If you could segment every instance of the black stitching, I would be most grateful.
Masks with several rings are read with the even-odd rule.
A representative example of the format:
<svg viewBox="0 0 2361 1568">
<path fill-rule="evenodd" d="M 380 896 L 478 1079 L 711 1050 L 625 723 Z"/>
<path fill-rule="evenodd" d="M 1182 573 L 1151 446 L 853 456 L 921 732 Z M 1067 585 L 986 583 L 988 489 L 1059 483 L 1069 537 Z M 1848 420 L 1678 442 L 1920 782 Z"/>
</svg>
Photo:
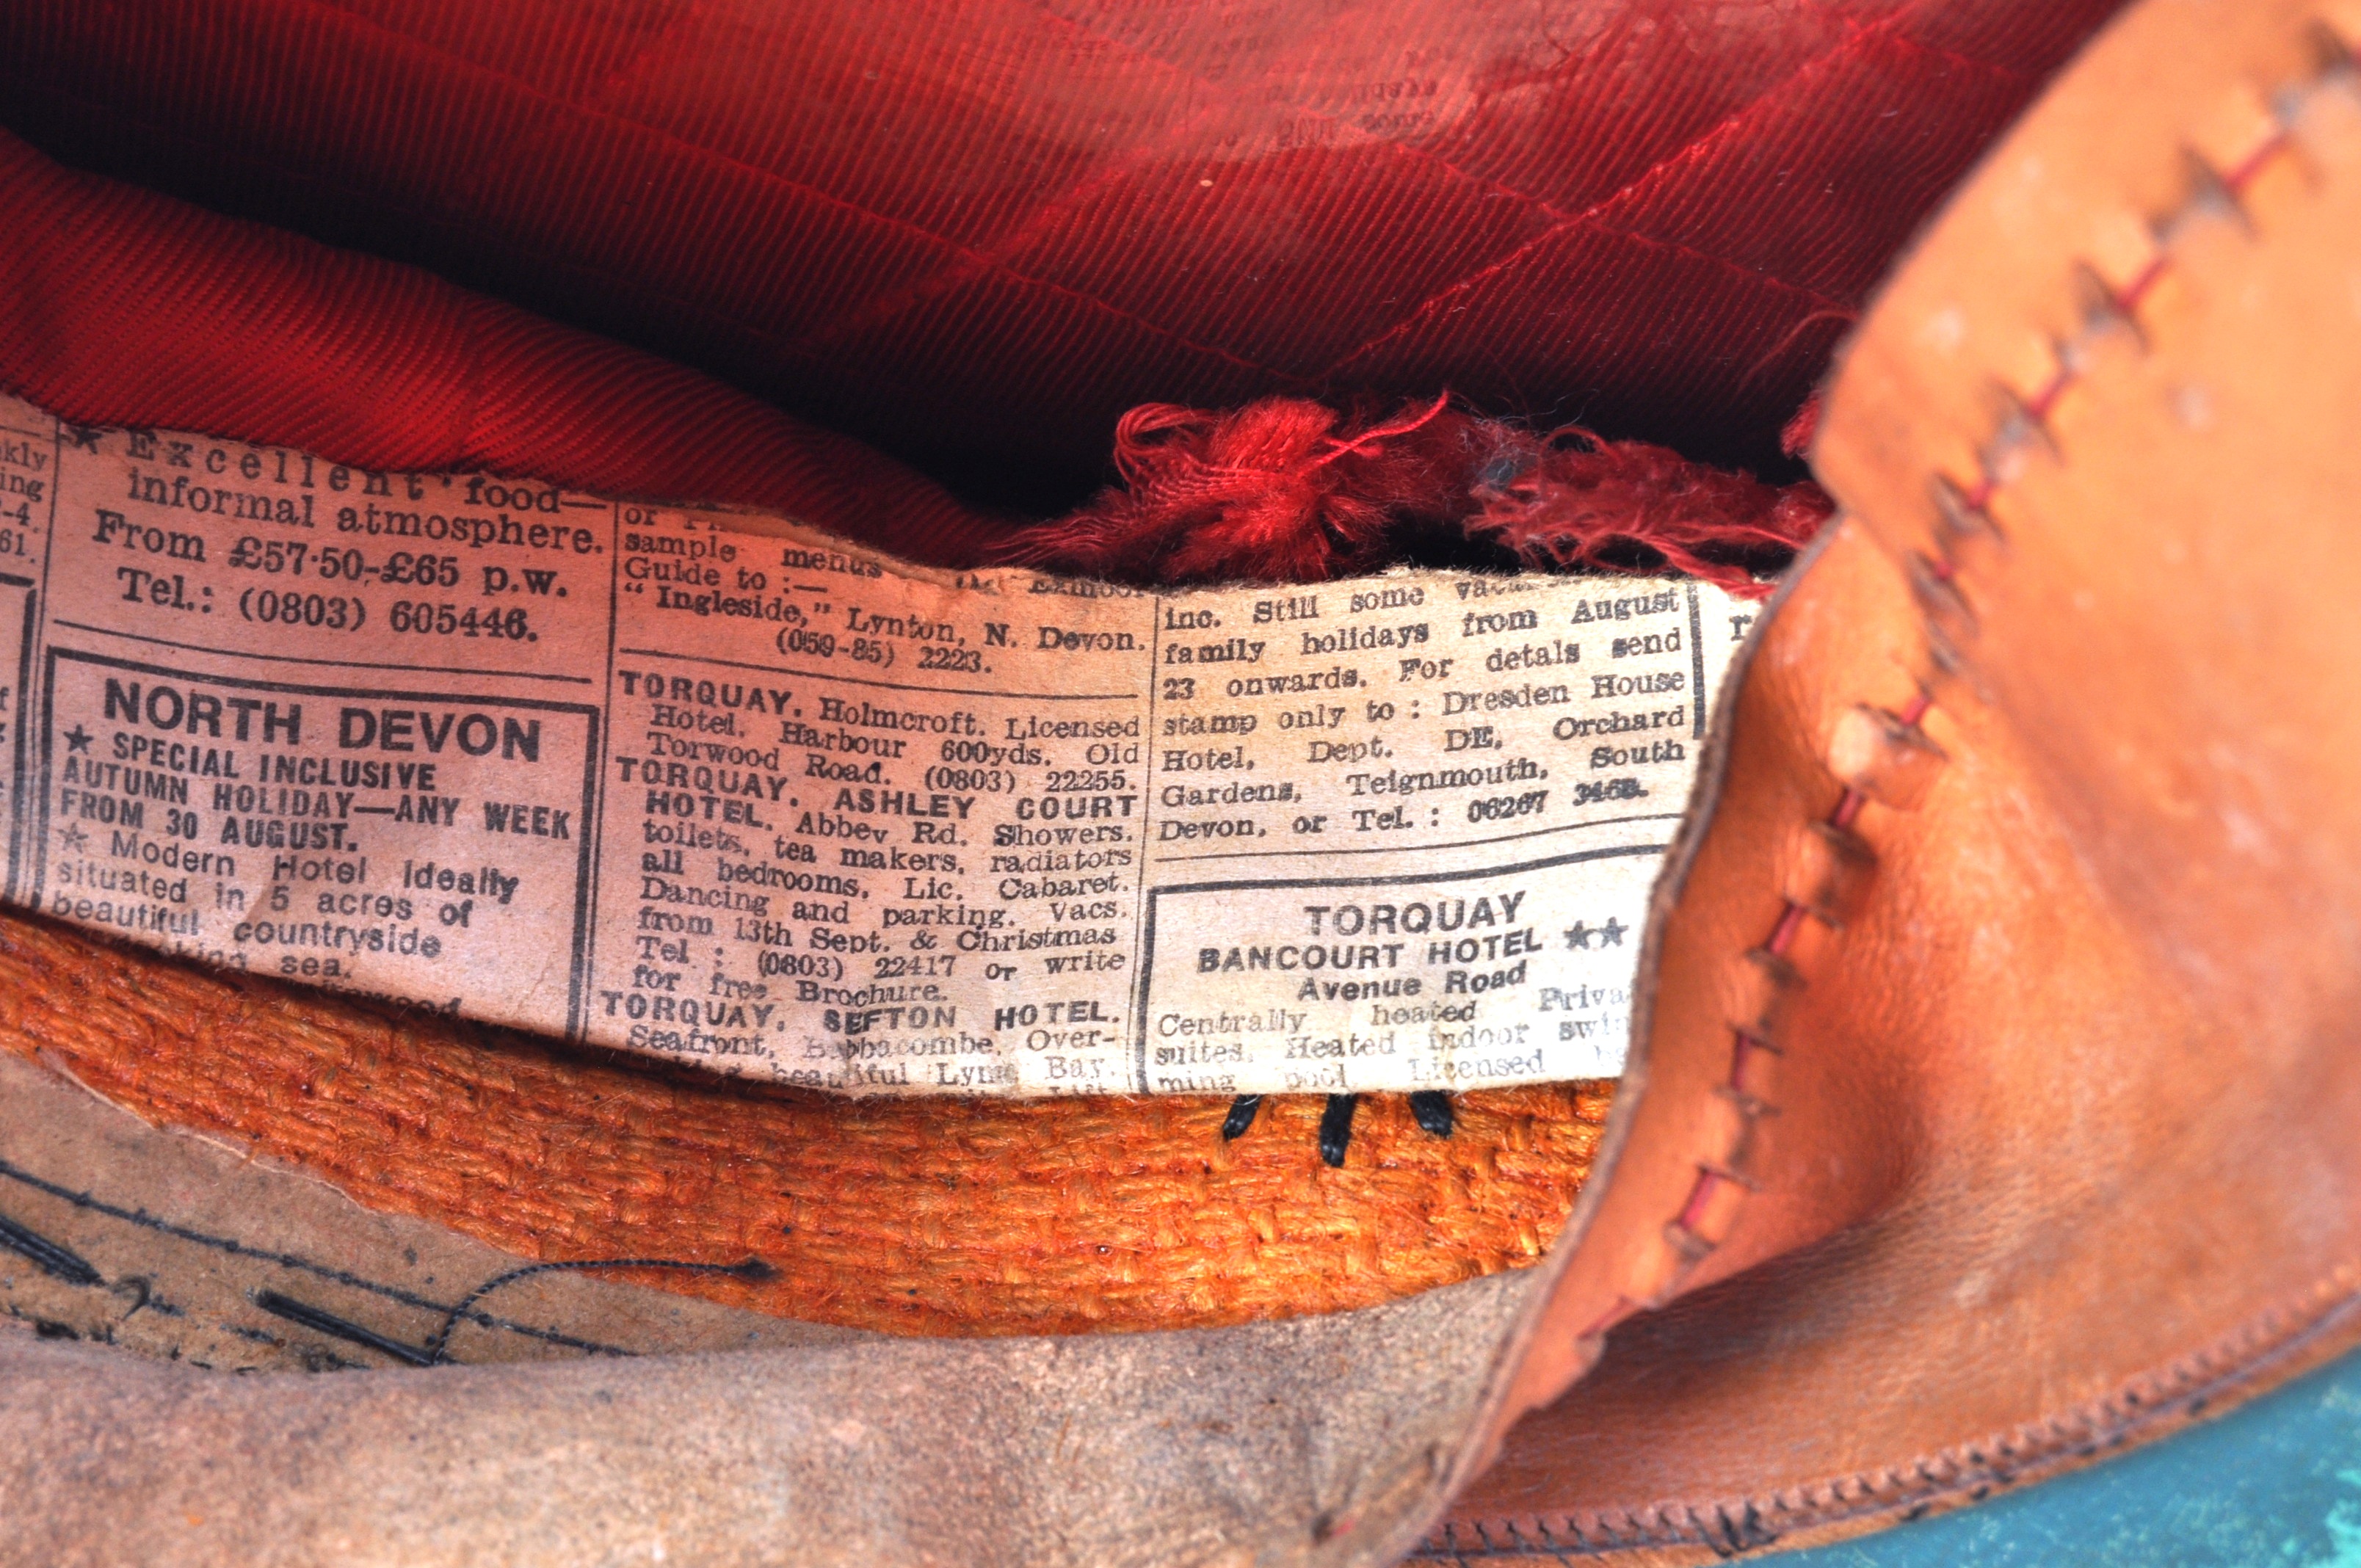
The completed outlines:
<svg viewBox="0 0 2361 1568">
<path fill-rule="evenodd" d="M 1353 1119 L 1359 1098 L 1357 1094 L 1329 1094 L 1319 1125 L 1318 1146 L 1321 1157 L 1332 1168 L 1342 1168 L 1350 1142 Z"/>
<path fill-rule="evenodd" d="M 443 1322 L 427 1341 L 419 1365 L 446 1364 L 449 1336 L 481 1299 L 517 1281 L 546 1273 L 627 1267 L 661 1269 L 724 1275 L 757 1282 L 774 1278 L 776 1270 L 760 1259 L 750 1258 L 735 1264 L 713 1264 L 648 1258 L 619 1258 L 536 1264 L 511 1270 L 480 1284 L 447 1310 Z"/>
<path fill-rule="evenodd" d="M 103 1283 L 103 1277 L 95 1267 L 67 1247 L 51 1241 L 5 1216 L 0 1216 L 0 1245 L 22 1255 L 51 1276 L 76 1285 L 92 1286 Z"/>
<path fill-rule="evenodd" d="M 433 1365 L 435 1357 L 419 1348 L 393 1339 L 321 1309 L 269 1289 L 261 1289 L 251 1298 L 258 1309 L 313 1331 L 350 1342 L 412 1366 Z"/>
<path fill-rule="evenodd" d="M 448 1311 L 447 1303 L 346 1271 L 324 1266 L 297 1255 L 269 1251 L 163 1221 L 142 1211 L 127 1210 L 49 1181 L 0 1158 L 0 1178 L 9 1179 L 82 1209 L 225 1254 L 273 1263 L 328 1281 L 361 1289 L 394 1301 L 436 1312 Z M 593 1354 L 631 1354 L 622 1348 L 478 1312 L 473 1317 L 480 1325 Z"/>
</svg>

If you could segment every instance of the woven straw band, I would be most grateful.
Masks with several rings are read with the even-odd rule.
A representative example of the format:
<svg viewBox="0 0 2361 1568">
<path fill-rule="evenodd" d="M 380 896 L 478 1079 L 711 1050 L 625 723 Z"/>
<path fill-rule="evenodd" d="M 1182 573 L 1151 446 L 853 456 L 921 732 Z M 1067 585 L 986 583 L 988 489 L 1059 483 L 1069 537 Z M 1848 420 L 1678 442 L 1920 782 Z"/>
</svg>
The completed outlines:
<svg viewBox="0 0 2361 1568">
<path fill-rule="evenodd" d="M 0 1047 L 40 1058 L 147 1118 L 226 1137 L 326 1179 L 368 1206 L 415 1214 L 537 1260 L 637 1256 L 770 1266 L 766 1281 L 649 1270 L 641 1281 L 792 1317 L 917 1334 L 1052 1332 L 1205 1326 L 1360 1307 L 1536 1260 L 1565 1222 L 1589 1167 L 1614 1090 L 1607 1081 L 1466 1094 L 1451 1139 L 1420 1132 L 1400 1097 L 1367 1099 L 1344 1169 L 1328 1169 L 1313 1147 L 1318 1098 L 1275 1100 L 1252 1135 L 1226 1145 L 1218 1134 L 1227 1101 L 1192 1097 L 1017 1102 L 852 1101 L 619 1064 L 537 1040 L 195 969 L 11 915 L 0 917 Z"/>
</svg>

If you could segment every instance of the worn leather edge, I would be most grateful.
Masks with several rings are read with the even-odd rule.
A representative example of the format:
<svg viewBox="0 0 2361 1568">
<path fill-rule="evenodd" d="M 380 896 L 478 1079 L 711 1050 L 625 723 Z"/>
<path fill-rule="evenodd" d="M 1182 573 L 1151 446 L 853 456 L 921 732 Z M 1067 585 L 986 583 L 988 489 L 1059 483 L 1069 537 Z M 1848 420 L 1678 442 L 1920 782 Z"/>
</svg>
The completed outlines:
<svg viewBox="0 0 2361 1568">
<path fill-rule="evenodd" d="M 1828 820 L 1839 828 L 1896 773 L 1939 751 L 1922 729 L 1941 693 L 1960 684 L 1954 632 L 1975 613 L 1955 586 L 1959 554 L 1981 544 L 1975 523 L 2012 469 L 2012 450 L 2040 438 L 2041 421 L 2082 371 L 2078 333 L 2056 327 L 2083 311 L 2119 325 L 2171 269 L 2171 236 L 2184 220 L 2218 217 L 2285 150 L 2300 95 L 2334 75 L 2349 88 L 2361 45 L 2361 6 L 2281 2 L 2251 8 L 2249 30 L 2191 70 L 2211 87 L 2246 86 L 2276 125 L 2241 144 L 2242 124 L 2210 103 L 2169 102 L 2163 115 L 2212 120 L 2147 149 L 2160 169 L 2129 183 L 2155 216 L 2156 248 L 2108 278 L 2096 265 L 2037 281 L 2057 313 L 2026 335 L 2056 356 L 2044 375 L 1975 389 L 1992 411 L 1982 433 L 1962 441 L 1848 387 L 1840 367 L 1814 459 L 1823 480 L 1909 578 L 1927 636 L 1913 701 L 1882 708 L 1864 692 L 1863 724 L 1836 740 L 1828 773 L 1843 792 Z M 1611 1552 L 1634 1564 L 1704 1563 L 1778 1543 L 1783 1549 L 1833 1541 L 1974 1501 L 1995 1489 L 2050 1476 L 2225 1410 L 2361 1343 L 2361 1259 L 2332 1266 L 2312 1285 L 2105 1395 L 1970 1442 L 1771 1494 L 1635 1503 L 1549 1529 L 1539 1518 L 1501 1518 L 1433 1539 L 1418 1555 L 1445 1561 L 1552 1562 Z M 1573 1271 L 1601 1262 L 1597 1221 L 1628 1175 L 1623 1147 L 1642 1111 L 1640 1095 L 1620 1099 L 1595 1180 L 1526 1332 L 1543 1342 L 1573 1329 L 1576 1352 L 1531 1357 L 1499 1418 L 1543 1404 L 1596 1362 L 1606 1329 L 1635 1313 L 1719 1280 L 1817 1236 L 1761 1227 L 1750 1181 L 1735 1180 L 1708 1232 L 1686 1223 L 1710 1201 L 1711 1158 L 1699 1159 L 1700 1180 L 1655 1247 L 1651 1237 L 1621 1238 L 1620 1288 L 1604 1313 L 1570 1308 Z M 1635 998 L 1635 1063 L 1668 1047 L 1654 1021 L 1664 929 L 1711 828 L 1715 799 L 1701 798 L 1661 883 Z M 2100 36 L 2054 93 L 2141 52 L 2147 32 L 2198 34 L 2187 13 L 2219 7 L 2150 3 Z M 1894 507 L 1889 487 L 1867 483 L 1860 466 L 1899 450 L 1913 450 L 1931 475 L 1966 459 L 1977 483 L 1929 489 L 1916 506 Z M 1784 889 L 1784 911 L 1763 946 L 1777 958 L 1783 933 L 1813 912 Z M 1988 157 L 1966 189 L 1999 181 L 2024 130 Z M 1957 199 L 1914 249 L 1957 243 Z M 1807 562 L 1755 630 L 1750 658 L 1773 614 L 1806 587 Z M 2180 187 L 2169 204 L 2152 199 L 2160 181 Z M 1875 309 L 1850 350 L 1873 336 Z M 1890 331 L 1881 348 L 1907 354 Z M 1699 788 L 1721 786 L 1719 766 Z M 2044 104 L 2025 122 L 2038 130 Z"/>
<path fill-rule="evenodd" d="M 2217 1340 L 2092 1400 L 2008 1429 L 1875 1469 L 1850 1472 L 1774 1492 L 1650 1502 L 1558 1521 L 1510 1518 L 1445 1530 L 1411 1554 L 1412 1560 L 1505 1564 L 1512 1568 L 1607 1556 L 1632 1568 L 1687 1568 L 1770 1548 L 1790 1551 L 1831 1543 L 1974 1504 L 2001 1492 L 2037 1483 L 2225 1414 L 2361 1344 L 2361 1262 L 2331 1269 L 2309 1289 L 2245 1321 Z"/>
</svg>

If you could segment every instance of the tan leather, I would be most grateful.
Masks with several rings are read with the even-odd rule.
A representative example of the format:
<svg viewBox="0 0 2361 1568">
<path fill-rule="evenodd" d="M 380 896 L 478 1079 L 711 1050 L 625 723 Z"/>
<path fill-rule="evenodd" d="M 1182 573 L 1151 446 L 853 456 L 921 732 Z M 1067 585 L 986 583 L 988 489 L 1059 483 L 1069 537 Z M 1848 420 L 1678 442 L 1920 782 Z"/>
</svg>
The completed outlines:
<svg viewBox="0 0 2361 1568">
<path fill-rule="evenodd" d="M 1191 1332 L 995 1340 L 910 1338 L 785 1321 L 622 1283 L 540 1276 L 490 1297 L 452 1343 L 462 1366 L 328 1373 L 192 1371 L 160 1352 L 230 1367 L 375 1360 L 350 1343 L 257 1308 L 269 1289 L 417 1346 L 440 1321 L 435 1306 L 522 1262 L 414 1218 L 366 1212 L 316 1181 L 133 1118 L 20 1059 L 0 1055 L 0 1105 L 37 1115 L 0 1117 L 0 1212 L 105 1277 L 107 1289 L 47 1277 L 15 1335 L 0 1324 L 0 1564 L 107 1564 L 750 1563 L 1134 1564 L 1380 1560 L 1370 1539 L 1414 1540 L 1447 1457 L 1483 1395 L 1498 1343 L 1527 1301 L 1530 1269 L 1467 1282 L 1372 1310 Z M 28 1270 L 27 1257 L 0 1246 L 0 1276 Z M 46 1170 L 50 1190 L 28 1190 L 10 1171 Z"/>
<path fill-rule="evenodd" d="M 0 1211 L 15 1227 L 10 1243 L 37 1236 L 51 1266 L 42 1267 L 16 1244 L 0 1269 L 7 1314 L 50 1341 L 90 1343 L 224 1372 L 342 1370 L 391 1360 L 371 1333 L 413 1350 L 440 1343 L 455 1362 L 572 1361 L 586 1354 L 719 1353 L 756 1347 L 860 1344 L 862 1332 L 733 1308 L 644 1286 L 662 1274 L 631 1269 L 543 1269 L 431 1222 L 364 1208 L 329 1185 L 214 1141 L 151 1126 L 25 1059 L 0 1054 Z M 445 1305 L 489 1285 L 447 1329 Z"/>
<path fill-rule="evenodd" d="M 2361 971 L 2361 645 L 2349 466 L 2361 433 L 2361 92 L 2313 7 L 2162 0 L 2104 37 L 1985 166 L 1901 269 L 1843 359 L 1813 458 L 1849 515 L 1772 614 L 1733 710 L 1719 794 L 1704 809 L 1657 933 L 1645 1089 L 1609 1142 L 1620 1155 L 1546 1309 L 1543 1344 L 1618 1324 L 1589 1382 L 1513 1432 L 1499 1464 L 1455 1506 L 1443 1539 L 1457 1550 L 1789 1542 L 1979 1495 L 2167 1428 L 2361 1338 L 2351 1293 L 2361 1279 L 2361 1079 L 2348 1066 Z M 1563 1369 L 1536 1355 L 1521 1396 L 1547 1397 Z M 1633 1315 L 1672 1290 L 1697 1292 L 1666 1313 Z"/>
<path fill-rule="evenodd" d="M 2361 96 L 2336 38 L 2305 4 L 2149 0 L 2100 40 L 1966 187 L 1864 323 L 1831 395 L 1815 462 L 1849 511 L 1765 617 L 1652 925 L 1641 1046 L 1581 1204 L 1542 1270 L 1305 1324 L 1121 1340 L 763 1349 L 723 1358 L 221 1382 L 69 1348 L 0 1342 L 0 1495 L 40 1530 L 1 1547 L 41 1559 L 570 1560 L 617 1552 L 653 1519 L 675 1533 L 668 1561 L 855 1563 L 1383 1563 L 1408 1549 L 1463 1486 L 1425 1549 L 1450 1560 L 1551 1562 L 1570 1552 L 1670 1563 L 1826 1538 L 1964 1501 L 2167 1431 L 2361 1340 L 2361 1078 L 2346 1067 L 2361 973 L 2361 559 L 2345 469 L 2361 436 Z M 154 1430 L 133 1486 L 86 1461 Z"/>
</svg>

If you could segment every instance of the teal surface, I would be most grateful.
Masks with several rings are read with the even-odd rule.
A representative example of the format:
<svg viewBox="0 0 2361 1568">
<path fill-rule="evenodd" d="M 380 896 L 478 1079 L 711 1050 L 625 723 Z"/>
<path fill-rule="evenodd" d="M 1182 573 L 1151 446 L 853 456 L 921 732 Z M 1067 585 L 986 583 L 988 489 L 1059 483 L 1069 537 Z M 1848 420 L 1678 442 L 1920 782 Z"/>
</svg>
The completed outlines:
<svg viewBox="0 0 2361 1568">
<path fill-rule="evenodd" d="M 2361 1568 L 2361 1352 L 2227 1416 L 2079 1473 L 1850 1543 L 1753 1559 L 1779 1568 L 2046 1568 L 2052 1564 L 2117 1568 Z"/>
</svg>

